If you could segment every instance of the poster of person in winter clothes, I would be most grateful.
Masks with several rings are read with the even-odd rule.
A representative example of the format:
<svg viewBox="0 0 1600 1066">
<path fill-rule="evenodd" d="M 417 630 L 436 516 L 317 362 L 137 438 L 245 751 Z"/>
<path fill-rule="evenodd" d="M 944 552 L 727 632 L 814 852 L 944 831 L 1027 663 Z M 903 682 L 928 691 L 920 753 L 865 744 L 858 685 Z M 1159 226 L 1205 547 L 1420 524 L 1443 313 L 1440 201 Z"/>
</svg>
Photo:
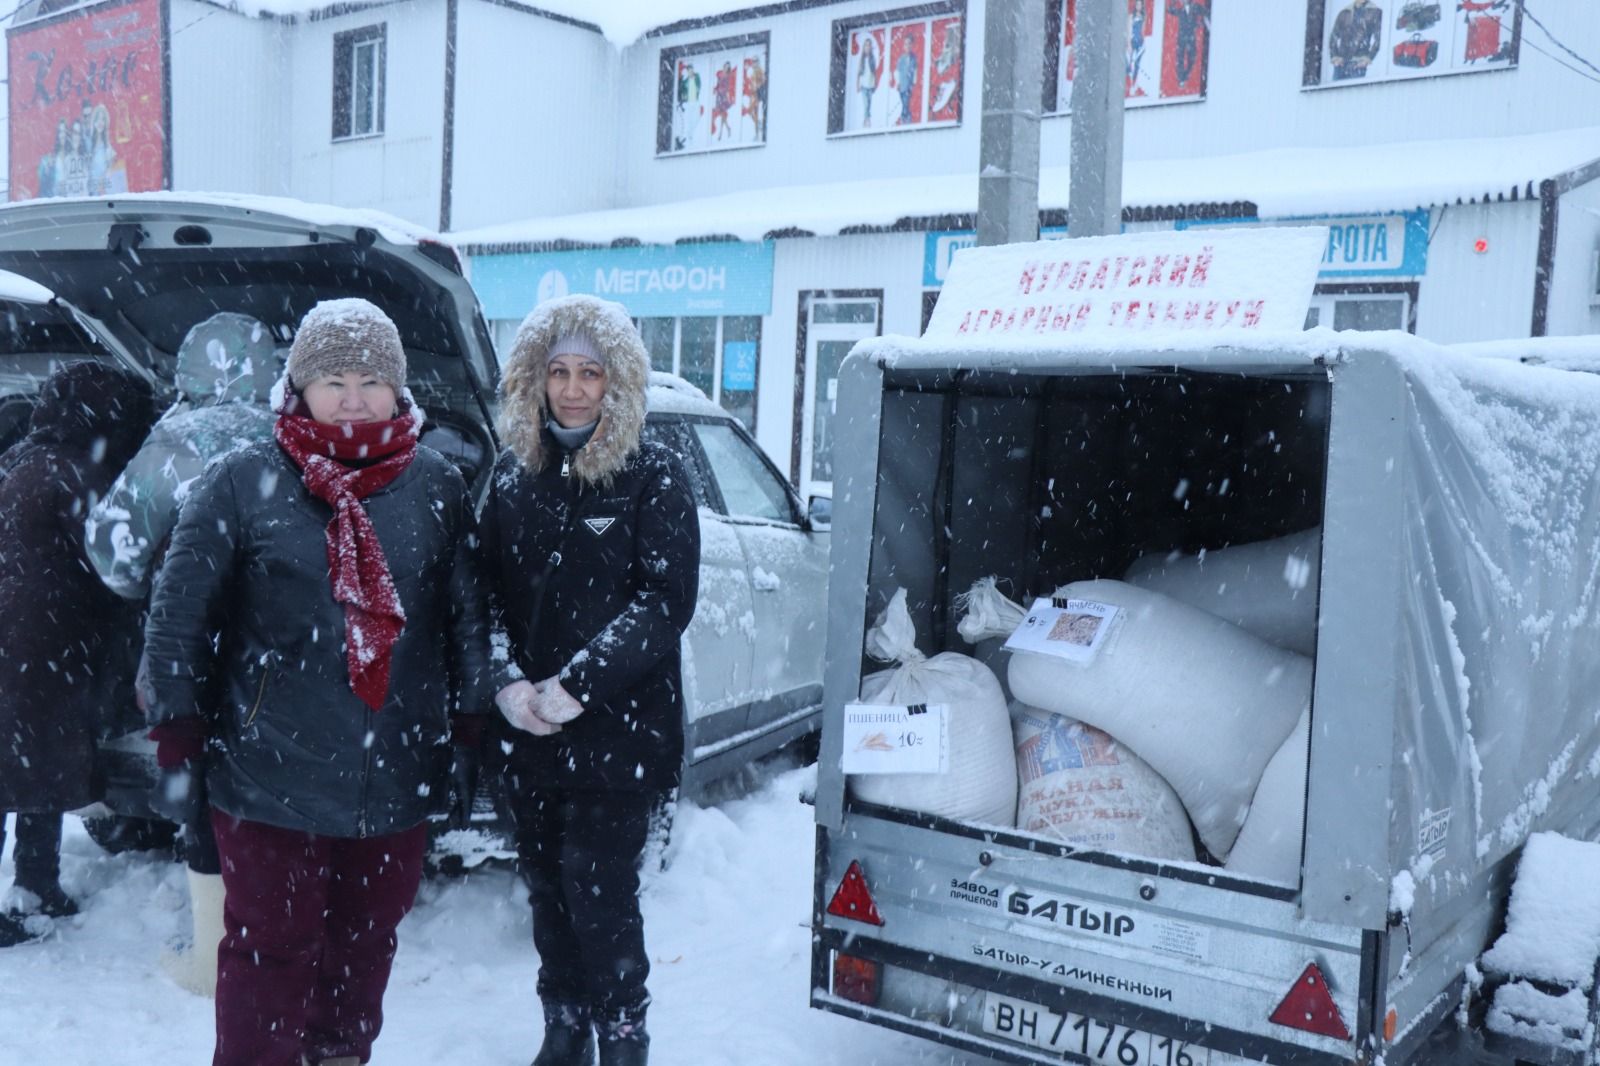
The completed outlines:
<svg viewBox="0 0 1600 1066">
<path fill-rule="evenodd" d="M 1128 41 L 1124 61 L 1125 95 L 1129 107 L 1202 100 L 1205 92 L 1209 52 L 1209 0 L 1128 0 Z M 1071 91 L 1076 74 L 1076 0 L 1052 0 L 1048 13 L 1056 45 L 1056 74 L 1053 106 L 1047 94 L 1047 104 L 1053 113 L 1069 112 Z"/>
<path fill-rule="evenodd" d="M 406 354 L 394 322 L 366 299 L 319 302 L 304 316 L 294 337 L 272 439 L 236 449 L 207 466 L 181 511 L 153 589 L 138 682 L 164 778 L 161 794 L 168 811 L 208 800 L 224 890 L 224 930 L 217 952 L 214 1066 L 368 1061 L 379 1033 L 398 925 L 415 900 L 428 841 L 428 819 L 469 798 L 488 694 L 488 614 L 474 549 L 472 500 L 454 464 L 419 441 L 424 417 L 406 392 Z"/>
<path fill-rule="evenodd" d="M 959 16 L 937 16 L 862 26 L 850 31 L 847 60 L 841 67 L 836 56 L 836 73 L 842 70 L 850 76 L 849 91 L 843 94 L 842 124 L 832 132 L 861 132 L 915 128 L 960 121 L 963 62 L 962 21 Z"/>
<path fill-rule="evenodd" d="M 765 142 L 767 44 L 765 39 L 745 45 L 697 51 L 684 49 L 669 52 L 675 72 L 676 101 L 672 110 L 668 144 L 671 152 L 701 151 L 749 146 Z"/>
<path fill-rule="evenodd" d="M 653 819 L 679 784 L 684 745 L 681 639 L 696 609 L 701 535 L 696 500 L 678 454 L 643 436 L 650 363 L 644 344 L 625 307 L 590 295 L 571 295 L 541 304 L 522 323 L 504 368 L 500 427 L 506 447 L 496 462 L 480 533 L 496 635 L 496 718 L 488 750 L 497 760 L 533 913 L 533 937 L 540 961 L 536 990 L 545 1016 L 539 1063 L 592 1063 L 596 1044 L 602 1066 L 643 1066 L 648 1057 L 649 964 L 639 906 L 639 866 Z"/>
</svg>

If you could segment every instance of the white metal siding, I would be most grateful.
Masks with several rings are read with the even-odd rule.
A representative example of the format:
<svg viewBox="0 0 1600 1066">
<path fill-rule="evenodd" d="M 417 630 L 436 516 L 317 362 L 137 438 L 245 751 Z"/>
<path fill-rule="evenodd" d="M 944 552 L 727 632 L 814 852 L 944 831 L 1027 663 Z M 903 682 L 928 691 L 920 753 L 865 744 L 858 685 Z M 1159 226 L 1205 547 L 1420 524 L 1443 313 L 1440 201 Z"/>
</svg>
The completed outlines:
<svg viewBox="0 0 1600 1066">
<path fill-rule="evenodd" d="M 1600 181 L 1594 181 L 1575 189 L 1560 199 L 1557 222 L 1557 243 L 1547 326 L 1548 335 L 1600 334 L 1600 305 L 1595 304 L 1597 258 L 1600 254 Z"/>
<path fill-rule="evenodd" d="M 291 27 L 275 20 L 243 18 L 193 0 L 173 0 L 171 84 L 172 110 L 173 188 L 198 192 L 220 190 L 269 195 L 289 194 L 290 115 L 287 99 L 285 59 Z"/>
<path fill-rule="evenodd" d="M 619 183 L 616 173 L 619 54 L 598 32 L 478 0 L 461 0 L 458 22 L 451 227 L 462 229 L 515 219 L 586 211 L 615 206 Z"/>
<path fill-rule="evenodd" d="M 386 5 L 297 25 L 289 55 L 292 124 L 290 161 L 292 195 L 310 201 L 378 209 L 425 226 L 437 227 L 440 209 L 446 5 L 438 0 Z M 384 132 L 378 136 L 335 142 L 332 138 L 333 53 L 335 33 L 377 24 L 386 25 Z"/>
<path fill-rule="evenodd" d="M 1529 336 L 1532 317 L 1534 269 L 1538 250 L 1539 206 L 1537 200 L 1509 203 L 1452 206 L 1434 210 L 1427 272 L 1421 281 L 1417 325 L 1418 336 L 1443 343 Z M 1473 250 L 1479 237 L 1487 241 L 1487 250 L 1480 254 Z"/>
</svg>

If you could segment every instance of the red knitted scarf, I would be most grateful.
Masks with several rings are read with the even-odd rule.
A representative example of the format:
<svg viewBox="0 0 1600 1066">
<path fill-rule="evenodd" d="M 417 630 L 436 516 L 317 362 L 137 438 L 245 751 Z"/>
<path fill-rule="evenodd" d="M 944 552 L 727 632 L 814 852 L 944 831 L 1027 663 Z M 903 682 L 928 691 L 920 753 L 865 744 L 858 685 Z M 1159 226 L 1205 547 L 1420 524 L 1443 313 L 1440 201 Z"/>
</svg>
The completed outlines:
<svg viewBox="0 0 1600 1066">
<path fill-rule="evenodd" d="M 383 550 L 370 519 L 359 501 L 398 478 L 415 456 L 421 416 L 407 405 L 395 420 L 360 424 L 323 424 L 302 415 L 281 412 L 274 431 L 277 442 L 301 471 L 307 491 L 333 508 L 333 517 L 325 530 L 333 599 L 345 607 L 347 659 L 351 688 L 368 707 L 379 711 L 387 695 L 393 647 L 406 621 Z"/>
</svg>

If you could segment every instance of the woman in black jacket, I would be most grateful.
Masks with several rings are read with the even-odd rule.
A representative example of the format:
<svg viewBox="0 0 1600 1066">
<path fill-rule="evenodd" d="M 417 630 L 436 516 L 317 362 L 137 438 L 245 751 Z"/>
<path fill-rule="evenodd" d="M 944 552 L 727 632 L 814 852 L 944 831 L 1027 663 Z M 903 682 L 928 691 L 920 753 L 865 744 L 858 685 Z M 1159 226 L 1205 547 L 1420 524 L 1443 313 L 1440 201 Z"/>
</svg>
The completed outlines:
<svg viewBox="0 0 1600 1066">
<path fill-rule="evenodd" d="M 404 396 L 405 356 L 395 325 L 363 299 L 320 303 L 307 314 L 294 339 L 274 442 L 246 446 L 213 463 L 185 503 L 153 592 L 140 677 L 161 762 L 181 784 L 184 767 L 202 762 L 223 874 L 225 934 L 218 951 L 216 1066 L 366 1062 L 382 1022 L 381 1003 L 395 949 L 395 929 L 415 899 L 427 842 L 427 820 L 447 800 L 452 741 L 472 743 L 486 698 L 487 615 L 471 552 L 473 521 L 466 485 L 450 462 L 417 442 L 424 416 Z"/>
<path fill-rule="evenodd" d="M 497 724 L 506 790 L 514 812 L 519 859 L 530 888 L 546 1032 L 535 1066 L 592 1063 L 596 1033 L 602 1063 L 611 1066 L 646 1063 L 647 959 L 638 901 L 638 868 L 653 808 L 678 784 L 684 750 L 680 640 L 695 610 L 699 562 L 699 512 L 677 455 L 643 438 L 650 360 L 624 308 L 589 296 L 569 296 L 540 305 L 522 325 L 504 371 L 501 425 L 508 447 L 497 464 L 481 527 L 496 613 L 508 643 L 496 700 L 506 721 Z"/>
<path fill-rule="evenodd" d="M 131 678 L 131 661 L 120 672 L 114 654 L 122 647 L 117 635 L 137 627 L 137 613 L 100 584 L 83 551 L 84 519 L 140 444 L 155 417 L 153 391 L 146 381 L 112 366 L 87 361 L 68 364 L 46 379 L 32 415 L 29 434 L 0 457 L 0 845 L 3 849 L 5 811 L 18 811 L 14 858 L 20 910 L 59 918 L 78 910 L 59 882 L 62 812 L 83 807 L 98 799 L 94 782 L 94 743 L 103 704 L 117 697 L 118 672 L 124 687 Z M 0 948 L 30 938 L 20 915 L 0 914 Z"/>
</svg>

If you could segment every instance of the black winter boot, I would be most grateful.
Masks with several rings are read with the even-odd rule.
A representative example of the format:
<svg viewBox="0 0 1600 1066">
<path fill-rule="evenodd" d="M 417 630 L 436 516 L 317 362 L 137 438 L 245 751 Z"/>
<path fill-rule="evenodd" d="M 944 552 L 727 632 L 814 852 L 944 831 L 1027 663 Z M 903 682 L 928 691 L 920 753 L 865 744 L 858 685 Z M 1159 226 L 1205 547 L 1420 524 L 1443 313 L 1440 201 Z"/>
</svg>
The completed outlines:
<svg viewBox="0 0 1600 1066">
<path fill-rule="evenodd" d="M 545 1030 L 543 1042 L 532 1066 L 595 1066 L 595 1046 L 590 1013 L 587 1007 L 568 1003 L 546 1002 L 544 1006 Z"/>
<path fill-rule="evenodd" d="M 37 897 L 39 903 L 35 906 L 24 905 L 22 913 L 37 913 L 52 918 L 65 918 L 77 915 L 79 911 L 78 903 L 62 889 L 58 882 L 28 884 L 18 881 L 15 886 L 21 892 Z"/>
<path fill-rule="evenodd" d="M 644 1015 L 642 1010 L 610 1014 L 596 1020 L 600 1066 L 647 1066 L 649 1038 L 645 1025 Z"/>
<path fill-rule="evenodd" d="M 36 934 L 30 932 L 19 915 L 0 913 L 0 948 L 4 948 L 19 945 L 39 938 Z"/>
</svg>

